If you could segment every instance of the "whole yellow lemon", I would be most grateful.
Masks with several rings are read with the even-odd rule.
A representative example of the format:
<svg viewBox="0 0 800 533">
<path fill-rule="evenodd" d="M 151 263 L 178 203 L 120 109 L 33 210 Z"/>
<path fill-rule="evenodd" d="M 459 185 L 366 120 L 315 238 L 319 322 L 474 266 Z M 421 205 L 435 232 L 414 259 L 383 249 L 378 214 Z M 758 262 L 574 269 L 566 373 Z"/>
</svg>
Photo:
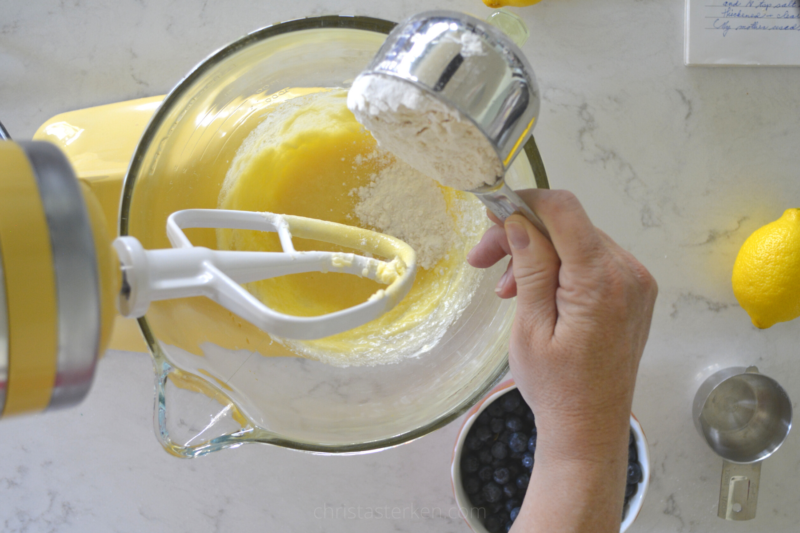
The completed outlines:
<svg viewBox="0 0 800 533">
<path fill-rule="evenodd" d="M 537 3 L 542 0 L 483 0 L 483 3 L 487 6 L 492 8 L 509 7 L 523 7 L 532 5 Z"/>
<path fill-rule="evenodd" d="M 733 268 L 732 283 L 734 293 L 741 306 L 749 315 L 754 325 L 759 328 L 766 329 L 777 323 L 791 320 L 800 316 L 800 209 L 794 208 L 785 211 L 781 218 L 758 229 L 745 242 L 740 249 Z"/>
</svg>

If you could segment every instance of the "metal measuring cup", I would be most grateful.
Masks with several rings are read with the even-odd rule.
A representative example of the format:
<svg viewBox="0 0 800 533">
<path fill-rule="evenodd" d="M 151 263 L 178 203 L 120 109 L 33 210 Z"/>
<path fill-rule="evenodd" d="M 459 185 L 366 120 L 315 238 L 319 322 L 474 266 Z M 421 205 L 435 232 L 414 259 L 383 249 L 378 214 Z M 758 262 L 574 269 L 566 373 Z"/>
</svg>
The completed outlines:
<svg viewBox="0 0 800 533">
<path fill-rule="evenodd" d="M 519 48 L 502 32 L 488 23 L 459 12 L 447 11 L 429 11 L 410 17 L 396 26 L 361 76 L 374 75 L 386 76 L 409 83 L 439 99 L 444 104 L 455 108 L 465 117 L 473 122 L 490 142 L 502 164 L 505 173 L 531 133 L 539 112 L 540 96 L 532 68 Z M 522 212 L 544 235 L 550 236 L 539 218 L 516 193 L 505 184 L 503 175 L 493 184 L 470 190 L 502 221 L 515 212 Z M 466 36 L 471 39 L 478 38 L 482 48 L 481 53 L 463 53 L 462 46 Z"/>
<path fill-rule="evenodd" d="M 762 375 L 755 366 L 729 368 L 719 371 L 707 378 L 697 391 L 693 406 L 693 418 L 698 431 L 714 452 L 724 458 L 719 499 L 718 516 L 727 520 L 741 521 L 755 518 L 762 461 L 774 453 L 783 443 L 791 428 L 792 412 L 791 402 L 785 390 L 772 378 Z"/>
</svg>

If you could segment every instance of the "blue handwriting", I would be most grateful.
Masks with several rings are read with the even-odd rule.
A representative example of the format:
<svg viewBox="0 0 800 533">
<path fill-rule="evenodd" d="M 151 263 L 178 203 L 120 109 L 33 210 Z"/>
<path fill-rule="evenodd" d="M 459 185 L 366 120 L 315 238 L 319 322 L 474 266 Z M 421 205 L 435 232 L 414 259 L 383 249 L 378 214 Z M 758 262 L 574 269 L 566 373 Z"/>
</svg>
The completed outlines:
<svg viewBox="0 0 800 533">
<path fill-rule="evenodd" d="M 723 37 L 727 36 L 729 31 L 751 30 L 762 31 L 800 31 L 800 23 L 789 24 L 785 25 L 777 24 L 764 24 L 756 20 L 748 24 L 732 25 L 726 20 L 720 19 L 716 19 L 712 25 L 713 29 L 721 30 Z"/>
</svg>

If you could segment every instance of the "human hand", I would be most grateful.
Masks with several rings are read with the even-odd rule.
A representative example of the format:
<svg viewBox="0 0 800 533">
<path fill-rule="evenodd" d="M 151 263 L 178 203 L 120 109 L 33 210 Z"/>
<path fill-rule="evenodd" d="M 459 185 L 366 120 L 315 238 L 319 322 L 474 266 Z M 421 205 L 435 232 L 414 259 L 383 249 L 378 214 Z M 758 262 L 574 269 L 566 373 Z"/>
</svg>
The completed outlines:
<svg viewBox="0 0 800 533">
<path fill-rule="evenodd" d="M 545 465 L 568 462 L 581 468 L 561 470 L 579 472 L 584 486 L 590 476 L 585 465 L 605 461 L 618 465 L 607 472 L 597 472 L 603 483 L 619 491 L 623 490 L 630 411 L 638 366 L 648 335 L 657 289 L 654 279 L 636 259 L 593 225 L 575 196 L 565 191 L 530 190 L 518 192 L 540 217 L 551 235 L 552 244 L 521 215 L 512 215 L 501 225 L 490 228 L 469 256 L 469 263 L 478 268 L 490 267 L 509 253 L 513 259 L 496 290 L 501 298 L 518 297 L 509 350 L 509 363 L 518 388 L 535 413 L 538 432 L 535 475 L 548 473 Z M 616 518 L 618 527 L 622 499 L 620 495 Z"/>
</svg>

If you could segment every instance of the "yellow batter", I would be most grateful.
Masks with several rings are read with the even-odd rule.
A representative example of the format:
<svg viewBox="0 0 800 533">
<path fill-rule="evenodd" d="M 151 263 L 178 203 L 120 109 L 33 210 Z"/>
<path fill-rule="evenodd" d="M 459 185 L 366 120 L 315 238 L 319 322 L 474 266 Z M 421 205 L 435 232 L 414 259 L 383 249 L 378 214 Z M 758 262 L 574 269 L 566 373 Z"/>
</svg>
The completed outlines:
<svg viewBox="0 0 800 533">
<path fill-rule="evenodd" d="M 219 208 L 289 214 L 321 219 L 349 225 L 359 225 L 353 213 L 358 197 L 353 191 L 368 184 L 372 176 L 394 161 L 391 155 L 378 149 L 371 135 L 361 127 L 346 107 L 346 91 L 330 90 L 303 96 L 281 104 L 271 111 L 266 120 L 248 136 L 232 162 L 221 191 Z M 412 290 L 395 309 L 370 323 L 338 335 L 315 341 L 281 341 L 299 354 L 339 365 L 383 363 L 425 351 L 442 336 L 448 326 L 466 305 L 477 283 L 478 273 L 465 264 L 465 255 L 482 233 L 485 218 L 480 203 L 469 195 L 441 187 L 460 241 L 433 269 L 419 269 Z M 344 273 L 307 273 L 280 277 L 248 284 L 247 288 L 267 305 L 282 313 L 298 316 L 315 316 L 340 310 L 362 303 L 383 286 L 375 282 Z M 277 234 L 240 230 L 217 230 L 218 249 L 281 251 Z M 364 253 L 320 242 L 295 238 L 294 243 L 297 250 L 319 250 Z"/>
</svg>

